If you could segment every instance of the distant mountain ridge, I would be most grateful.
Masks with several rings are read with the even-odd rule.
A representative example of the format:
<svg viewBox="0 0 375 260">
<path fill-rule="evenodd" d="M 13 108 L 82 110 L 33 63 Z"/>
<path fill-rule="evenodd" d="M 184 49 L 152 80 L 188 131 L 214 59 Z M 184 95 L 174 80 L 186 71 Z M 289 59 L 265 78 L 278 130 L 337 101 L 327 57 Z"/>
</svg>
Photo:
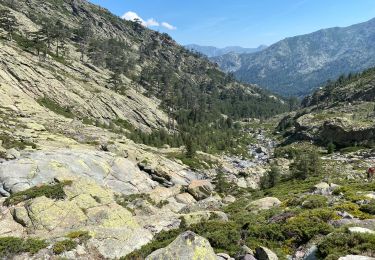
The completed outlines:
<svg viewBox="0 0 375 260">
<path fill-rule="evenodd" d="M 323 84 L 329 79 L 333 80 L 344 74 L 361 71 L 368 68 L 375 66 L 375 18 L 369 21 L 347 27 L 336 27 L 317 31 L 309 34 L 287 38 L 276 43 L 261 52 L 246 54 L 236 54 L 232 53 L 210 59 L 219 64 L 222 70 L 234 73 L 237 79 L 257 84 L 282 95 L 294 95 L 303 96 L 308 94 L 315 88 Z"/>
<path fill-rule="evenodd" d="M 258 46 L 260 47 L 254 48 L 246 48 L 238 46 L 230 46 L 222 48 L 218 48 L 213 46 L 203 46 L 195 44 L 188 44 L 190 45 L 185 45 L 186 49 L 193 50 L 205 55 L 210 58 L 212 57 L 224 55 L 230 53 L 242 54 L 245 53 L 253 53 L 261 51 L 268 47 L 269 46 L 263 45 Z"/>
</svg>

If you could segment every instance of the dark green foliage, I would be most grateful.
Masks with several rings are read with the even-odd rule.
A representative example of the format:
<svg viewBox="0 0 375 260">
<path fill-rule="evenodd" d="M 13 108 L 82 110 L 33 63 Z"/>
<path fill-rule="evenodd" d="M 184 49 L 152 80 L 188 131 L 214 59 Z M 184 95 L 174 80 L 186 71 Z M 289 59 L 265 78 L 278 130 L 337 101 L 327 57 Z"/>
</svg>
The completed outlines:
<svg viewBox="0 0 375 260">
<path fill-rule="evenodd" d="M 326 207 L 327 205 L 327 198 L 321 195 L 311 195 L 306 197 L 301 205 L 304 208 L 309 209 L 313 209 L 317 208 Z"/>
<path fill-rule="evenodd" d="M 367 255 L 371 257 L 375 257 L 375 235 L 373 234 L 359 233 L 339 232 L 335 232 L 325 237 L 323 241 L 318 245 L 318 251 L 319 257 L 329 259 L 337 259 L 341 256 L 350 255 Z"/>
<path fill-rule="evenodd" d="M 66 195 L 63 189 L 65 185 L 71 185 L 72 181 L 65 181 L 52 185 L 48 185 L 36 186 L 31 188 L 27 190 L 16 193 L 13 194 L 4 201 L 4 205 L 7 206 L 16 205 L 24 201 L 38 197 L 45 196 L 48 198 L 57 200 L 62 199 L 64 199 Z"/>
<path fill-rule="evenodd" d="M 25 239 L 13 237 L 1 237 L 0 240 L 0 258 L 9 259 L 14 255 L 26 252 L 33 254 L 37 253 L 40 250 L 47 247 L 49 245 L 43 240 L 35 239 L 33 238 Z"/>
<path fill-rule="evenodd" d="M 334 144 L 331 142 L 329 142 L 327 146 L 327 152 L 328 154 L 332 154 L 335 150 L 336 148 L 335 144 Z"/>
<path fill-rule="evenodd" d="M 292 174 L 293 177 L 299 179 L 305 179 L 310 176 L 316 176 L 320 174 L 322 169 L 321 166 L 321 160 L 319 155 L 317 151 L 311 150 L 313 151 L 306 151 L 305 153 L 297 154 L 297 155 L 294 162 L 291 166 L 291 170 Z"/>
<path fill-rule="evenodd" d="M 194 141 L 193 141 L 191 136 L 188 136 L 185 141 L 185 145 L 186 155 L 187 158 L 193 158 L 195 156 L 196 152 L 196 146 Z"/>
<path fill-rule="evenodd" d="M 262 189 L 266 189 L 274 187 L 279 182 L 281 177 L 281 173 L 279 167 L 275 165 L 271 165 L 271 169 L 261 178 L 261 182 L 260 184 Z"/>
<path fill-rule="evenodd" d="M 149 243 L 143 246 L 138 250 L 134 251 L 128 255 L 120 258 L 122 260 L 137 260 L 144 259 L 150 254 L 156 250 L 167 246 L 179 235 L 183 232 L 181 229 L 173 229 L 175 230 L 165 231 L 161 231 L 160 233 L 156 234 L 153 240 Z"/>
<path fill-rule="evenodd" d="M 371 200 L 368 204 L 365 204 L 360 207 L 360 210 L 363 212 L 373 215 L 375 215 L 375 200 Z"/>
<path fill-rule="evenodd" d="M 52 100 L 47 97 L 43 97 L 38 99 L 37 102 L 41 105 L 56 113 L 64 116 L 68 118 L 74 118 L 74 115 L 69 107 L 63 107 L 59 105 L 59 104 Z"/>
<path fill-rule="evenodd" d="M 52 249 L 54 254 L 60 254 L 66 251 L 70 251 L 76 248 L 78 244 L 74 240 L 68 239 L 61 241 L 55 243 Z"/>
</svg>

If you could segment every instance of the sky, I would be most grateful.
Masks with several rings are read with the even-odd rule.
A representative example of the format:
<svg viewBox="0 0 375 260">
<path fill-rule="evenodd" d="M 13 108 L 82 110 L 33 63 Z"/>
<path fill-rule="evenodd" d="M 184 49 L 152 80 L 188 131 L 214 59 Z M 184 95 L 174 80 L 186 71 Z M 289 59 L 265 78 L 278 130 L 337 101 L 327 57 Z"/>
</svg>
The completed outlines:
<svg viewBox="0 0 375 260">
<path fill-rule="evenodd" d="M 196 44 L 220 47 L 231 46 L 254 47 L 264 44 L 269 45 L 285 38 L 308 33 L 321 29 L 338 26 L 342 27 L 366 21 L 375 17 L 375 0 L 190 0 L 186 1 L 178 0 L 88 0 L 108 9 L 113 13 L 125 19 L 139 19 L 143 24 L 151 29 L 170 34 L 180 44 Z"/>
</svg>

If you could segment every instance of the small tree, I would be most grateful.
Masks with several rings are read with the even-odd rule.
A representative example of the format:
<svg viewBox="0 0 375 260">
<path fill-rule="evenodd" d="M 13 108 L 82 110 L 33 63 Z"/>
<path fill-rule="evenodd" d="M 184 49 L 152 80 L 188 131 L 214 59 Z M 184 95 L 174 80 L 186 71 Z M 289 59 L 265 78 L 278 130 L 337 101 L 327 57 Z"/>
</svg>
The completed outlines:
<svg viewBox="0 0 375 260">
<path fill-rule="evenodd" d="M 300 154 L 298 154 L 293 163 L 291 166 L 291 172 L 293 177 L 300 179 L 305 179 L 310 176 L 315 176 L 320 173 L 322 169 L 321 166 L 321 160 L 319 155 L 317 151 L 313 150 L 315 151 L 308 151 L 304 153 Z"/>
<path fill-rule="evenodd" d="M 185 141 L 186 157 L 190 158 L 194 158 L 194 157 L 196 154 L 196 146 L 191 137 L 187 137 Z"/>
<path fill-rule="evenodd" d="M 262 189 L 266 189 L 271 188 L 277 185 L 277 184 L 280 180 L 281 176 L 281 173 L 279 167 L 275 165 L 271 165 L 271 167 L 269 171 L 261 178 L 261 182 L 260 185 Z"/>
<path fill-rule="evenodd" d="M 336 148 L 335 144 L 331 141 L 332 142 L 329 142 L 327 146 L 327 150 L 328 154 L 332 154 L 334 152 Z"/>
</svg>

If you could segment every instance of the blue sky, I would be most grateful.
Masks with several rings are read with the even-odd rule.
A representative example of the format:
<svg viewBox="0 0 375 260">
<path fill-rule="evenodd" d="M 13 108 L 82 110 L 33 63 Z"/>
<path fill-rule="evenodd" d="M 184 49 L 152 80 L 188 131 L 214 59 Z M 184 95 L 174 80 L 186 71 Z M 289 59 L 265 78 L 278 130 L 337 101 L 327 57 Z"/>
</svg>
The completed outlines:
<svg viewBox="0 0 375 260">
<path fill-rule="evenodd" d="M 176 0 L 90 0 L 91 2 L 102 6 L 119 16 L 126 14 L 127 19 L 133 18 L 137 15 L 149 28 L 168 33 L 181 44 L 195 43 L 202 45 L 210 45 L 220 47 L 237 45 L 245 47 L 254 47 L 264 44 L 269 45 L 287 37 L 309 33 L 324 28 L 339 26 L 345 26 L 366 21 L 375 17 L 375 0 L 190 0 L 186 1 Z"/>
</svg>

